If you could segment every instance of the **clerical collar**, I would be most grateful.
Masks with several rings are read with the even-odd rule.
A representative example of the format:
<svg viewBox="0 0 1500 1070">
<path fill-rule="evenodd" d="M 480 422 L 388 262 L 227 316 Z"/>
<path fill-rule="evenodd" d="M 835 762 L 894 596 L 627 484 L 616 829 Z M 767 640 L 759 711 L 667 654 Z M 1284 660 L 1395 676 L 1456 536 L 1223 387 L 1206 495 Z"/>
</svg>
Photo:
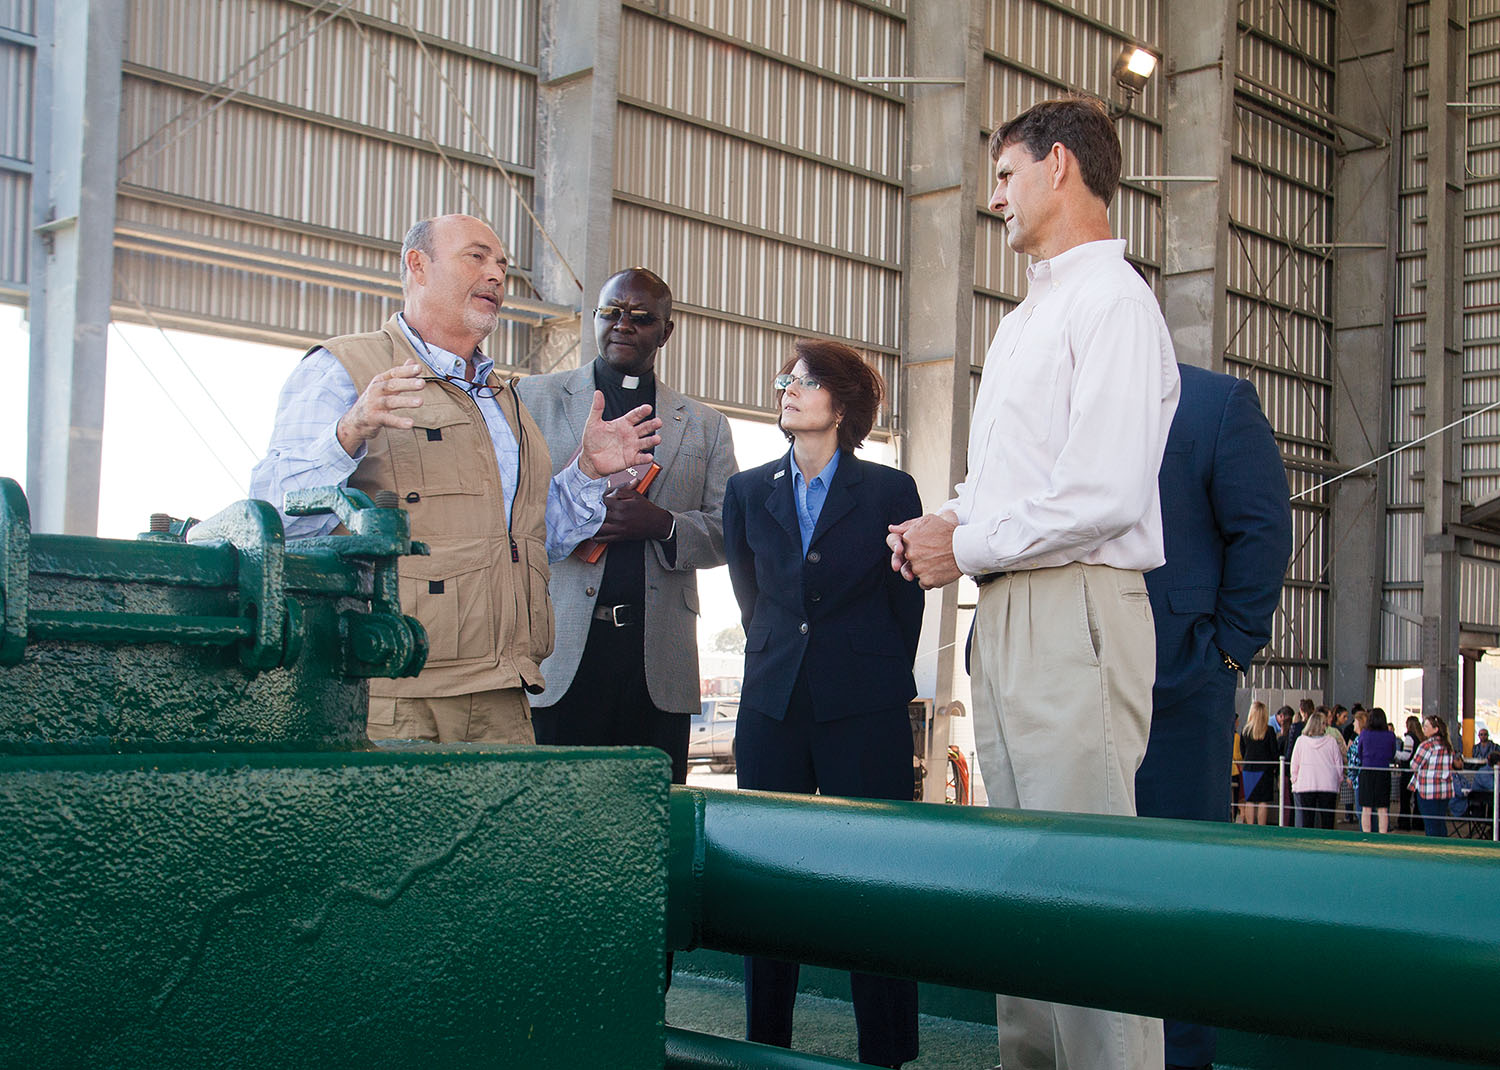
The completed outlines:
<svg viewBox="0 0 1500 1070">
<path fill-rule="evenodd" d="M 634 391 L 645 388 L 654 382 L 654 374 L 649 372 L 644 376 L 626 375 L 616 369 L 601 356 L 594 361 L 594 371 L 596 382 L 602 384 L 607 383 L 619 389 Z"/>
</svg>

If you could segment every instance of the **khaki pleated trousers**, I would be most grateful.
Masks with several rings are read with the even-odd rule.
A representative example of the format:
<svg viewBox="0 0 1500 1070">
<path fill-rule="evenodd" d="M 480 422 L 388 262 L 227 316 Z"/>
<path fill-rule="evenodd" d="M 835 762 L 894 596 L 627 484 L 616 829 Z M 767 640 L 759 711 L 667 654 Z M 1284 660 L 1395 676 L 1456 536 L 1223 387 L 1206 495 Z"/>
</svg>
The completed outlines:
<svg viewBox="0 0 1500 1070">
<path fill-rule="evenodd" d="M 1134 782 L 1149 736 L 1155 649 L 1154 625 L 1144 581 L 1140 572 L 1077 564 L 1011 573 L 981 587 L 976 612 L 972 653 L 973 724 L 982 777 L 990 805 L 998 807 L 1135 816 Z M 1162 1070 L 1164 1059 L 1161 1020 L 1001 995 L 996 1000 L 1002 1070 Z"/>
</svg>

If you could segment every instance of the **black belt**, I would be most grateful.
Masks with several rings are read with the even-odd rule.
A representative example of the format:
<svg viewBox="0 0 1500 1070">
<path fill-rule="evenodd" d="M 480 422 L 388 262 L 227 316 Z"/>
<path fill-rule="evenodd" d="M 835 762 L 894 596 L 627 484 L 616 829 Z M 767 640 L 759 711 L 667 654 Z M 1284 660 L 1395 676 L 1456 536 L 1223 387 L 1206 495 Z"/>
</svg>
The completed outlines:
<svg viewBox="0 0 1500 1070">
<path fill-rule="evenodd" d="M 974 577 L 974 581 L 976 585 L 981 587 L 1012 574 L 1007 571 L 999 571 L 980 574 Z"/>
<path fill-rule="evenodd" d="M 593 615 L 593 619 L 612 623 L 616 627 L 621 627 L 641 624 L 639 606 L 628 604 L 609 606 L 605 605 L 596 606 Z"/>
</svg>

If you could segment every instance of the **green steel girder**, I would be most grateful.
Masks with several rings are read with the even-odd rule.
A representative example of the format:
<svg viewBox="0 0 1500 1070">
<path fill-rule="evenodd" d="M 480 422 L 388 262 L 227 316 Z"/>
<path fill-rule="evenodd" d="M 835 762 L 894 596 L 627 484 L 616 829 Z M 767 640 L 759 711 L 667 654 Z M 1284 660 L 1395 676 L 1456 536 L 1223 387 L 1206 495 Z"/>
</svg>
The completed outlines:
<svg viewBox="0 0 1500 1070">
<path fill-rule="evenodd" d="M 1490 915 L 1500 889 L 1500 853 L 1493 846 L 1250 828 L 1243 826 L 672 788 L 668 947 L 760 955 L 1027 997 L 1400 1052 L 1500 1065 L 1500 1036 L 1483 1029 L 1412 1030 L 1403 1015 L 1330 1015 L 1320 1001 L 1281 1001 L 1271 1016 L 1244 992 L 1282 990 L 1286 966 L 1316 950 L 1352 978 L 1395 976 L 1410 968 L 1455 993 L 1500 991 L 1500 929 L 1473 921 Z M 1334 912 L 1299 907 L 1349 888 L 1359 888 L 1358 909 Z M 963 936 L 964 954 L 933 957 L 933 922 Z"/>
</svg>

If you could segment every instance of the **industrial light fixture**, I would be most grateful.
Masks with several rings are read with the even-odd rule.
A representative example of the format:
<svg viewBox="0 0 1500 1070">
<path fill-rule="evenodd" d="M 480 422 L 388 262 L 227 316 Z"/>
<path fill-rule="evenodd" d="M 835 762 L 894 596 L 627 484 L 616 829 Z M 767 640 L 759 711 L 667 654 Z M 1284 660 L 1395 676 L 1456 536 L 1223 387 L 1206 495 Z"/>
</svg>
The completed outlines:
<svg viewBox="0 0 1500 1070">
<path fill-rule="evenodd" d="M 1123 90 L 1125 97 L 1123 105 L 1116 108 L 1115 119 L 1129 112 L 1136 96 L 1143 91 L 1158 65 L 1158 56 L 1139 46 L 1127 43 L 1122 48 L 1114 64 L 1112 75 L 1114 82 Z"/>
</svg>

